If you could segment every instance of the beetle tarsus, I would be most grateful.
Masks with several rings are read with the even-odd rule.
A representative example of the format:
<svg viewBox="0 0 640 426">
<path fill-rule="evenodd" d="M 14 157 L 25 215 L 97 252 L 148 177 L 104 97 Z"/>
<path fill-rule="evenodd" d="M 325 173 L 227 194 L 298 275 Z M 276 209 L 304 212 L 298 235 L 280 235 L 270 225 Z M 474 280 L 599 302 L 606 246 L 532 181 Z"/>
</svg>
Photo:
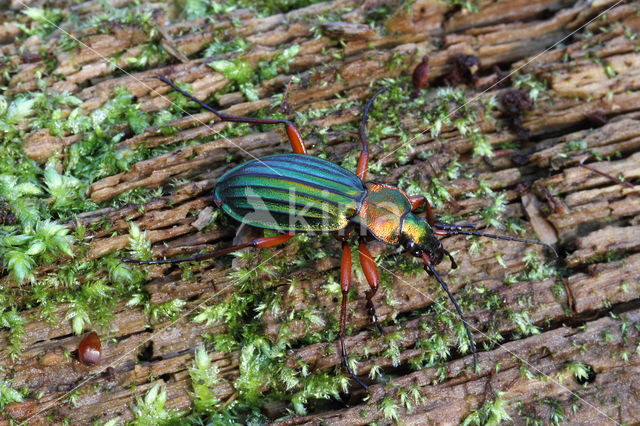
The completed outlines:
<svg viewBox="0 0 640 426">
<path fill-rule="evenodd" d="M 368 313 L 372 320 L 372 323 L 376 326 L 380 333 L 380 334 L 384 335 L 385 333 L 381 325 L 378 320 L 375 310 L 374 303 L 373 305 L 372 298 L 373 296 L 370 291 L 366 291 L 365 293 L 367 298 L 367 302 L 366 307 Z"/>
<path fill-rule="evenodd" d="M 457 301 L 453 295 L 448 288 L 447 284 L 442 279 L 437 273 L 435 269 L 432 264 L 432 261 L 426 253 L 422 253 L 422 257 L 425 264 L 425 268 L 427 272 L 434 276 L 448 296 L 452 302 L 463 323 L 472 352 L 473 356 L 474 367 L 474 371 L 477 371 L 477 357 L 476 348 L 473 339 L 472 335 L 469 328 L 468 323 Z"/>
<path fill-rule="evenodd" d="M 343 362 L 350 376 L 363 388 L 368 391 L 369 387 L 358 378 L 350 367 L 347 353 L 344 340 L 344 335 L 341 335 L 340 338 L 342 354 Z"/>
<path fill-rule="evenodd" d="M 342 277 L 345 281 L 342 291 L 342 299 L 340 315 L 339 339 L 341 344 L 341 349 L 343 362 L 350 376 L 361 386 L 366 390 L 368 390 L 368 386 L 366 385 L 358 378 L 350 367 L 347 353 L 344 339 L 344 335 L 346 318 L 346 305 L 348 289 L 350 282 L 349 276 L 345 273 Z M 346 242 L 343 242 L 343 267 L 348 267 L 349 272 L 351 265 L 348 247 Z"/>
</svg>

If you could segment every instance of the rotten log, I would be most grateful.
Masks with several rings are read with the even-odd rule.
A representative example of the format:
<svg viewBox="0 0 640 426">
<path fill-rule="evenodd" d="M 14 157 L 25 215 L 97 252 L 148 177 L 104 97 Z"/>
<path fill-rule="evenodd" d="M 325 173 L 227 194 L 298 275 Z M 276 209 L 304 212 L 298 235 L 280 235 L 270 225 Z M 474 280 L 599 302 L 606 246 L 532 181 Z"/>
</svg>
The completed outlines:
<svg viewBox="0 0 640 426">
<path fill-rule="evenodd" d="M 473 55 L 480 60 L 479 80 L 462 88 L 475 105 L 488 105 L 509 89 L 493 84 L 502 77 L 492 67 L 518 71 L 544 83 L 533 110 L 524 112 L 522 126 L 529 131 L 530 141 L 519 141 L 503 111 L 495 109 L 491 120 L 478 115 L 477 126 L 492 147 L 513 149 L 510 155 L 483 159 L 472 155 L 474 144 L 449 123 L 436 138 L 419 111 L 403 110 L 398 124 L 412 139 L 408 152 L 395 132 L 384 134 L 372 148 L 373 179 L 390 184 L 409 178 L 426 188 L 437 176 L 455 200 L 458 223 L 482 223 L 482 209 L 491 206 L 498 191 L 505 201 L 505 214 L 523 227 L 526 236 L 559 243 L 560 260 L 538 249 L 507 242 L 449 237 L 443 243 L 461 265 L 454 272 L 445 264 L 438 268 L 462 303 L 480 350 L 478 372 L 470 368 L 470 357 L 457 352 L 458 341 L 439 310 L 445 299 L 436 282 L 414 268 L 400 269 L 400 257 L 388 246 L 370 244 L 387 284 L 375 299 L 377 312 L 398 350 L 390 351 L 390 340 L 372 329 L 365 308 L 366 281 L 357 271 L 353 276 L 354 298 L 349 300 L 350 336 L 345 340 L 359 375 L 372 384 L 369 398 L 354 385 L 338 400 L 309 405 L 307 416 L 288 416 L 285 424 L 384 424 L 393 422 L 457 424 L 498 398 L 514 423 L 548 422 L 554 415 L 573 423 L 640 422 L 638 405 L 640 261 L 638 237 L 640 159 L 637 33 L 640 27 L 635 4 L 618 4 L 595 21 L 615 1 L 575 2 L 552 0 L 480 1 L 477 13 L 430 0 L 419 0 L 384 17 L 384 31 L 363 30 L 371 10 L 393 3 L 334 0 L 263 18 L 243 9 L 211 19 L 165 21 L 173 12 L 164 4 L 153 3 L 155 25 L 163 25 L 161 33 L 143 31 L 135 25 L 108 24 L 107 30 L 64 28 L 82 42 L 70 50 L 61 49 L 62 31 L 43 39 L 20 39 L 21 14 L 0 26 L 1 51 L 11 71 L 6 97 L 45 87 L 49 90 L 77 95 L 83 115 L 99 109 L 121 86 L 133 94 L 141 111 L 152 112 L 169 107 L 169 89 L 153 77 L 160 74 L 189 85 L 194 94 L 203 99 L 225 88 L 231 81 L 207 65 L 213 60 L 238 58 L 237 52 L 203 59 L 202 50 L 224 31 L 226 42 L 240 36 L 252 46 L 240 56 L 254 67 L 295 43 L 301 48 L 284 72 L 255 86 L 259 100 L 249 101 L 240 90 L 222 95 L 216 100 L 226 113 L 245 115 L 272 108 L 272 96 L 283 93 L 293 75 L 287 101 L 300 113 L 331 109 L 330 114 L 306 122 L 308 153 L 339 162 L 360 146 L 341 126 L 359 122 L 362 103 L 373 93 L 369 86 L 385 78 L 409 81 L 414 67 L 428 54 L 430 87 L 442 85 L 456 55 Z M 124 298 L 116 303 L 110 327 L 103 329 L 103 360 L 99 368 L 83 366 L 63 354 L 72 353 L 82 337 L 73 335 L 66 304 L 57 305 L 50 321 L 40 320 L 38 307 L 19 306 L 25 330 L 20 357 L 9 357 L 8 333 L 0 329 L 0 365 L 12 387 L 29 389 L 25 400 L 4 407 L 5 419 L 45 423 L 46 416 L 79 424 L 116 418 L 121 423 L 135 418 L 130 406 L 157 383 L 167 390 L 166 408 L 187 411 L 193 406 L 189 369 L 203 334 L 220 335 L 230 331 L 225 322 L 195 323 L 192 316 L 154 321 Z M 195 111 L 167 124 L 176 132 L 167 136 L 162 126 L 152 126 L 136 135 L 126 122 L 111 131 L 124 135 L 115 150 L 167 147 L 166 153 L 133 164 L 128 170 L 91 182 L 86 195 L 102 208 L 79 215 L 78 222 L 95 227 L 88 235 L 86 259 L 98 259 L 127 247 L 131 222 L 147 233 L 157 258 L 229 246 L 237 230 L 232 224 L 207 226 L 202 210 L 216 211 L 209 194 L 220 174 L 250 157 L 286 152 L 289 148 L 281 129 L 256 130 L 247 136 L 221 138 L 217 134 L 225 128 L 211 113 Z M 273 343 L 285 328 L 293 345 L 280 364 L 296 372 L 343 374 L 336 341 L 310 338 L 335 325 L 338 307 L 329 285 L 339 272 L 338 244 L 330 239 L 299 241 L 268 252 L 269 262 L 257 275 L 282 309 L 267 308 L 260 317 L 260 334 Z M 252 249 L 250 257 L 188 266 L 189 272 L 163 266 L 149 267 L 145 289 L 154 307 L 180 298 L 185 313 L 230 300 L 238 288 L 233 272 L 258 266 L 264 253 Z M 24 134 L 23 150 L 33 161 L 64 160 L 69 148 L 83 139 L 70 131 L 56 136 L 26 121 L 17 125 Z M 209 351 L 220 378 L 213 391 L 223 404 L 236 401 L 244 347 L 234 347 L 228 351 Z M 185 57 L 136 71 L 131 64 L 145 44 L 165 43 Z M 436 333 L 445 337 L 451 356 L 413 372 L 411 364 L 425 355 L 424 343 Z M 164 188 L 164 196 L 137 206 L 110 206 L 110 200 L 135 188 Z M 281 397 L 261 407 L 271 421 L 287 415 L 291 401 Z M 101 4 L 89 1 L 66 10 L 86 20 L 102 12 Z M 316 39 L 314 17 L 337 10 L 341 23 L 326 25 Z M 580 161 L 636 185 L 630 189 L 579 166 Z M 303 257 L 306 263 L 274 278 L 275 266 Z M 37 280 L 76 260 L 61 259 L 38 270 Z M 39 79 L 47 69 L 47 54 L 56 59 L 55 78 Z M 587 380 L 573 375 L 569 367 L 578 363 L 591 371 Z M 448 179 L 442 173 L 453 161 L 462 164 L 461 171 Z M 18 294 L 22 288 L 3 275 L 2 287 Z M 419 396 L 408 402 L 401 389 L 415 389 Z M 594 127 L 587 117 L 596 113 L 606 122 Z M 305 245 L 327 256 L 314 258 L 305 253 Z M 427 110 L 436 92 L 423 92 Z M 438 215 L 453 209 L 446 204 L 435 209 Z M 550 273 L 534 275 L 534 268 L 547 268 Z M 103 372 L 112 366 L 116 380 Z M 190 181 L 169 189 L 172 181 Z M 263 388 L 265 400 L 274 388 Z M 182 146 L 195 138 L 204 142 Z M 109 62 L 121 68 L 117 76 Z M 316 321 L 304 319 L 310 311 Z"/>
</svg>

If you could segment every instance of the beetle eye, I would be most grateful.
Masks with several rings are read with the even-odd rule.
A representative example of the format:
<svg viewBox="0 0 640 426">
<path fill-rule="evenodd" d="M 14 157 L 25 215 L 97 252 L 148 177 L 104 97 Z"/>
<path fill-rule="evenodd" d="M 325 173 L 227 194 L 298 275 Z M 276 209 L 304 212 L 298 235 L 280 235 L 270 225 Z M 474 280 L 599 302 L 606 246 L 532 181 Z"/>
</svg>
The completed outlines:
<svg viewBox="0 0 640 426">
<path fill-rule="evenodd" d="M 419 246 L 412 241 L 408 241 L 406 245 L 406 248 L 413 256 L 420 257 L 422 251 Z"/>
</svg>

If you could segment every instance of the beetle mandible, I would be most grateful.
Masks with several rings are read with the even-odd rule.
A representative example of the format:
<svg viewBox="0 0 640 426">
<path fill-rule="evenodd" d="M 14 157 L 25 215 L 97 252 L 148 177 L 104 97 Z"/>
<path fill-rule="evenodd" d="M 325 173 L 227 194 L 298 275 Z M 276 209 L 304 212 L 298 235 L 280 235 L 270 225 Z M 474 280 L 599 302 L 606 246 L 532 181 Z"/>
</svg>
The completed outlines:
<svg viewBox="0 0 640 426">
<path fill-rule="evenodd" d="M 401 246 L 414 256 L 423 260 L 426 271 L 435 277 L 452 302 L 464 325 L 473 355 L 474 366 L 478 366 L 476 348 L 466 320 L 455 298 L 434 268 L 448 255 L 453 269 L 457 266 L 452 256 L 437 237 L 453 235 L 471 235 L 550 246 L 538 241 L 466 230 L 473 226 L 461 226 L 436 222 L 429 202 L 421 195 L 409 196 L 397 187 L 366 180 L 369 155 L 365 128 L 368 111 L 374 100 L 384 89 L 380 89 L 366 104 L 359 130 L 362 147 L 355 174 L 327 161 L 308 155 L 300 134 L 294 123 L 288 120 L 256 118 L 229 115 L 218 111 L 178 87 L 163 75 L 159 79 L 215 115 L 222 121 L 256 124 L 283 124 L 294 153 L 268 156 L 246 162 L 226 172 L 217 182 L 214 189 L 214 201 L 225 213 L 242 223 L 261 228 L 283 231 L 281 235 L 260 238 L 221 250 L 178 259 L 141 261 L 132 259 L 122 259 L 126 262 L 142 264 L 162 264 L 204 260 L 227 254 L 249 247 L 272 247 L 286 242 L 297 233 L 312 233 L 325 232 L 334 234 L 342 246 L 340 281 L 342 295 L 340 317 L 339 337 L 343 362 L 350 376 L 363 388 L 369 388 L 355 374 L 350 367 L 344 341 L 347 296 L 351 279 L 351 253 L 347 238 L 355 228 L 360 231 L 359 250 L 360 263 L 370 288 L 366 293 L 366 306 L 372 321 L 382 333 L 372 300 L 378 289 L 379 279 L 377 268 L 366 246 L 366 238 L 371 237 L 391 245 Z M 422 204 L 425 208 L 425 218 L 413 214 Z"/>
</svg>

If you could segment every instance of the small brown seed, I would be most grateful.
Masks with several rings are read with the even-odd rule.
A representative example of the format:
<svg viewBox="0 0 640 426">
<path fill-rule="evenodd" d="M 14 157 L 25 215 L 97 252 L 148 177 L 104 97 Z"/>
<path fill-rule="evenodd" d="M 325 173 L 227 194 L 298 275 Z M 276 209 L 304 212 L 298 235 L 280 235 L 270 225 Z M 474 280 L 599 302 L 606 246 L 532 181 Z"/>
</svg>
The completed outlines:
<svg viewBox="0 0 640 426">
<path fill-rule="evenodd" d="M 96 365 L 100 362 L 101 354 L 101 344 L 100 340 L 98 336 L 95 332 L 91 332 L 82 340 L 78 346 L 78 358 L 81 363 L 88 365 Z"/>
</svg>

